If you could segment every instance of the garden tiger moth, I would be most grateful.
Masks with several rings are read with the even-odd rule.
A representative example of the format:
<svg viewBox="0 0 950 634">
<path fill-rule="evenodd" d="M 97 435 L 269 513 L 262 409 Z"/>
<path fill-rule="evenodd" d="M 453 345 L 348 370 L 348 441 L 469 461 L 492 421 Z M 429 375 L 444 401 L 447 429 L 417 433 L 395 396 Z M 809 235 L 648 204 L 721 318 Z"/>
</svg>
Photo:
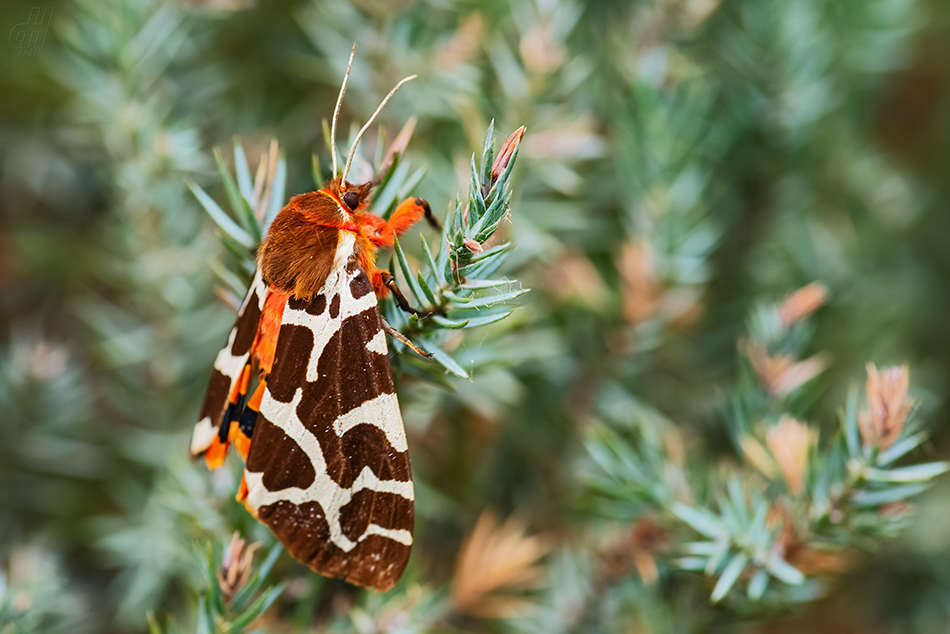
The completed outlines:
<svg viewBox="0 0 950 634">
<path fill-rule="evenodd" d="M 320 190 L 293 197 L 275 218 L 257 252 L 258 269 L 225 347 L 218 355 L 191 443 L 191 457 L 203 456 L 212 470 L 223 464 L 230 443 L 247 461 L 237 498 L 282 541 L 292 556 L 318 572 L 382 591 L 392 588 L 407 564 L 412 543 L 414 496 L 406 438 L 391 376 L 384 325 L 376 300 L 392 290 L 400 306 L 408 308 L 389 274 L 375 266 L 376 248 L 393 245 L 395 237 L 423 217 L 432 218 L 427 202 L 413 197 L 399 204 L 387 221 L 367 210 L 372 181 L 358 186 L 346 181 L 358 141 L 397 88 L 413 77 L 402 80 L 386 97 L 355 138 L 341 175 L 337 176 L 335 141 L 336 124 L 353 58 L 352 54 L 336 105 L 331 132 L 333 176 Z M 248 397 L 255 365 L 258 384 Z"/>
</svg>

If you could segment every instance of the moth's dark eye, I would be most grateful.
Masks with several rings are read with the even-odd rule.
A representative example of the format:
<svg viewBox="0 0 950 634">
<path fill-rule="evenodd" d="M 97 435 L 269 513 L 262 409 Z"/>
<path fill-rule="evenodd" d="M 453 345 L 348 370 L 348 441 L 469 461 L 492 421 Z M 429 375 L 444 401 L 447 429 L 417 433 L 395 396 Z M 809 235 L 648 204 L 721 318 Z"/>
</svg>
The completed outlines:
<svg viewBox="0 0 950 634">
<path fill-rule="evenodd" d="M 344 203 L 352 210 L 354 210 L 358 207 L 359 203 L 359 196 L 354 192 L 350 191 L 345 193 L 342 198 Z"/>
</svg>

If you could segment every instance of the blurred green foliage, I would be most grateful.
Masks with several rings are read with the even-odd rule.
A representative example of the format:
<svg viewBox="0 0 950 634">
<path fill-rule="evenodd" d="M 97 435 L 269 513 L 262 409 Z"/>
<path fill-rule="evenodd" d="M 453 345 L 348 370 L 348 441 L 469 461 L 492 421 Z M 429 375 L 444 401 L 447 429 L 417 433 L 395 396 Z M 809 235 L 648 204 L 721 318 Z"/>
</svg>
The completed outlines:
<svg viewBox="0 0 950 634">
<path fill-rule="evenodd" d="M 936 631 L 950 619 L 950 506 L 939 460 L 949 455 L 944 396 L 950 371 L 949 286 L 950 11 L 941 0 L 655 0 L 584 2 L 578 0 L 430 1 L 80 0 L 54 3 L 49 28 L 28 24 L 35 3 L 11 0 L 0 9 L 0 31 L 11 34 L 0 54 L 0 591 L 0 632 L 252 631 L 484 631 L 538 632 L 695 631 Z M 495 146 L 522 124 L 529 129 L 510 180 L 511 212 L 492 239 L 513 245 L 497 276 L 530 290 L 506 319 L 469 330 L 415 330 L 471 378 L 434 373 L 400 354 L 395 369 L 417 489 L 416 548 L 403 581 L 387 595 L 370 594 L 316 576 L 284 555 L 266 563 L 261 553 L 237 605 L 222 600 L 223 547 L 235 531 L 270 548 L 274 538 L 232 499 L 241 475 L 238 459 L 213 474 L 186 459 L 188 439 L 215 354 L 235 317 L 214 290 L 243 276 L 187 183 L 221 205 L 230 198 L 214 159 L 218 147 L 227 173 L 268 156 L 271 138 L 280 142 L 285 197 L 313 189 L 314 173 L 328 164 L 323 135 L 353 41 L 360 42 L 341 119 L 344 130 L 365 120 L 397 79 L 418 74 L 389 104 L 363 146 L 367 157 L 415 116 L 416 130 L 394 178 L 428 200 L 440 221 L 466 207 L 491 120 Z M 909 366 L 914 410 L 891 444 L 870 442 L 861 431 L 866 363 Z M 433 270 L 414 229 L 401 240 L 403 265 L 429 285 L 435 302 L 458 302 L 431 232 Z M 782 297 L 815 280 L 828 287 L 828 300 L 811 318 L 782 322 Z M 525 529 L 478 520 L 486 510 L 525 522 Z M 523 582 L 503 571 L 506 560 L 520 561 Z"/>
</svg>

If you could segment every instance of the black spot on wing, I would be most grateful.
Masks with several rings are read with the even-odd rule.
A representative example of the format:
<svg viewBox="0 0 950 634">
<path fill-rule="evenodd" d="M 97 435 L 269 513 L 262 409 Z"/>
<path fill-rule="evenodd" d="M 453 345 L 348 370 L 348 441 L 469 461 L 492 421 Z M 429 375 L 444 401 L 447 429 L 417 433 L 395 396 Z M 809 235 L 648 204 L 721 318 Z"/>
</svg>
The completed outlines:
<svg viewBox="0 0 950 634">
<path fill-rule="evenodd" d="M 326 308 L 327 301 L 325 295 L 320 294 L 304 309 L 311 315 L 317 316 L 323 313 Z"/>
<path fill-rule="evenodd" d="M 305 310 L 309 307 L 311 302 L 306 299 L 297 297 L 291 294 L 288 300 L 287 307 L 296 310 Z"/>
<path fill-rule="evenodd" d="M 358 299 L 373 291 L 373 289 L 367 275 L 363 274 L 357 274 L 350 282 L 350 290 L 353 298 Z"/>
</svg>

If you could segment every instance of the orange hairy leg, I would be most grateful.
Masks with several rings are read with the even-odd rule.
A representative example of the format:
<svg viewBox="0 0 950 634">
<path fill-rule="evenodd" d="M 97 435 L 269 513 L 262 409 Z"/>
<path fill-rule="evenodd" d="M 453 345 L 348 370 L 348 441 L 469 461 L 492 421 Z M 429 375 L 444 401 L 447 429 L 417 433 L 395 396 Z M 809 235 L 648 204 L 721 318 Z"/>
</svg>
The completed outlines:
<svg viewBox="0 0 950 634">
<path fill-rule="evenodd" d="M 358 231 L 356 235 L 357 251 L 357 259 L 360 265 L 367 274 L 375 292 L 378 298 L 386 297 L 391 291 L 397 304 L 403 311 L 422 317 L 427 316 L 432 313 L 425 312 L 412 308 L 396 284 L 395 279 L 389 271 L 377 268 L 376 263 L 376 247 L 372 240 L 372 238 Z"/>
<path fill-rule="evenodd" d="M 362 225 L 367 226 L 371 231 L 367 234 L 375 246 L 392 246 L 396 237 L 404 232 L 424 217 L 437 229 L 441 230 L 432 215 L 430 206 L 424 199 L 417 197 L 405 199 L 397 206 L 387 221 L 372 214 L 362 214 L 357 221 Z"/>
<path fill-rule="evenodd" d="M 400 307 L 408 312 L 420 314 L 420 312 L 412 309 L 395 285 L 395 281 L 389 273 L 376 267 L 376 248 L 381 247 L 393 246 L 397 236 L 403 233 L 422 218 L 426 218 L 436 229 L 441 230 L 431 213 L 430 205 L 423 198 L 413 197 L 405 200 L 399 204 L 387 220 L 367 212 L 356 214 L 358 253 L 360 264 L 367 273 L 378 297 L 385 297 L 392 291 Z"/>
</svg>

